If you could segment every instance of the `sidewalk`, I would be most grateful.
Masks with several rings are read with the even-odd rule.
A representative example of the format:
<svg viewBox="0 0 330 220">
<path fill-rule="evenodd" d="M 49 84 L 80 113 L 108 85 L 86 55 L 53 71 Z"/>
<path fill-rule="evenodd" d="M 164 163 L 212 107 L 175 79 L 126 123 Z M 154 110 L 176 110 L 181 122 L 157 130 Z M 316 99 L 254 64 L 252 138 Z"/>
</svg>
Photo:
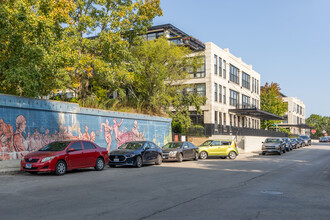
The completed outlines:
<svg viewBox="0 0 330 220">
<path fill-rule="evenodd" d="M 11 175 L 16 174 L 20 172 L 20 160 L 6 160 L 4 161 L 0 161 L 0 175 Z"/>
</svg>

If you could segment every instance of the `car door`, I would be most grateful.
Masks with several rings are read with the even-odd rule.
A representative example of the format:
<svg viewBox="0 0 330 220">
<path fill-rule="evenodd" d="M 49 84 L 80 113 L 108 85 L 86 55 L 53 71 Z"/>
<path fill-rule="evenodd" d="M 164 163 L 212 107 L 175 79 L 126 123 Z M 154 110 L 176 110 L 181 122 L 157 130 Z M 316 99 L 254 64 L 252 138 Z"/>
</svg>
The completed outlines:
<svg viewBox="0 0 330 220">
<path fill-rule="evenodd" d="M 147 143 L 144 143 L 143 148 L 143 154 L 142 152 L 143 162 L 149 163 L 150 161 L 151 163 L 151 161 L 153 157 L 152 158 L 153 150 L 152 151 L 151 146 L 149 142 L 145 142 Z"/>
<path fill-rule="evenodd" d="M 156 161 L 158 157 L 158 146 L 155 144 L 150 142 L 149 145 L 150 145 L 151 153 L 151 159 L 152 161 Z"/>
<path fill-rule="evenodd" d="M 183 157 L 185 159 L 190 158 L 190 150 L 188 144 L 188 143 L 185 142 L 181 145 Z"/>
<path fill-rule="evenodd" d="M 85 159 L 85 165 L 89 167 L 91 166 L 95 166 L 97 157 L 99 156 L 99 154 L 96 149 L 96 148 L 93 143 L 86 141 L 81 142 L 83 143 L 84 150 L 83 151 Z"/>
<path fill-rule="evenodd" d="M 219 153 L 221 155 L 227 155 L 227 151 L 228 149 L 231 145 L 231 141 L 222 141 L 220 142 Z"/>
<path fill-rule="evenodd" d="M 82 144 L 79 140 L 79 142 L 74 142 L 67 148 L 68 150 L 67 152 L 68 164 L 71 170 L 72 169 L 79 168 L 84 166 L 85 163 L 86 165 L 86 161 L 84 157 L 83 148 Z M 74 151 L 69 151 L 70 149 L 74 149 Z"/>
<path fill-rule="evenodd" d="M 218 155 L 219 153 L 219 151 L 220 141 L 212 141 L 212 144 L 211 142 L 209 146 L 208 153 L 210 155 Z"/>
</svg>

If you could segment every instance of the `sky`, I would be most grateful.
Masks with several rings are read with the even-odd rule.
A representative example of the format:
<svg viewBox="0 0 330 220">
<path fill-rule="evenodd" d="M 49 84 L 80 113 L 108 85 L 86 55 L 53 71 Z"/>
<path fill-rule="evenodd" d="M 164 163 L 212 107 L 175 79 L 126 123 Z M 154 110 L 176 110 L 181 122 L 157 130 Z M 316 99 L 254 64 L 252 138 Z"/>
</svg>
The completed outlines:
<svg viewBox="0 0 330 220">
<path fill-rule="evenodd" d="M 154 25 L 171 24 L 188 34 L 204 42 L 212 42 L 222 48 L 229 48 L 231 53 L 237 57 L 241 57 L 245 63 L 252 65 L 254 70 L 261 74 L 261 85 L 273 82 L 278 83 L 283 94 L 290 97 L 298 97 L 306 106 L 306 119 L 312 114 L 317 114 L 330 117 L 330 0 L 199 0 L 161 0 L 161 7 L 163 11 L 163 16 L 154 19 Z"/>
</svg>

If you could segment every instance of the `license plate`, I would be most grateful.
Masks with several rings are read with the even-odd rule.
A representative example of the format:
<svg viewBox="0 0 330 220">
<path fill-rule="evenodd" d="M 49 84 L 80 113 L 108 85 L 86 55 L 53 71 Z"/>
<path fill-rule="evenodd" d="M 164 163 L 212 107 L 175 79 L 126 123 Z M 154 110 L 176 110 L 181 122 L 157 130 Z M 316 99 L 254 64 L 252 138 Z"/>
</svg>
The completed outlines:
<svg viewBox="0 0 330 220">
<path fill-rule="evenodd" d="M 32 164 L 27 164 L 26 163 L 25 168 L 30 169 L 32 168 Z"/>
<path fill-rule="evenodd" d="M 114 162 L 119 162 L 119 158 L 114 158 Z"/>
</svg>

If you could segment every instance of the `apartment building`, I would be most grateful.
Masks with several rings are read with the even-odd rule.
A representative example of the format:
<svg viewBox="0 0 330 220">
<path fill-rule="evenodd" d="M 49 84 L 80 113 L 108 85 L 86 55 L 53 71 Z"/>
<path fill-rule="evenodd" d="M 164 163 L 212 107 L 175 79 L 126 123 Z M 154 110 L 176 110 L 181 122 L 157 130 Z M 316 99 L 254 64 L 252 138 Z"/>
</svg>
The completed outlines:
<svg viewBox="0 0 330 220">
<path fill-rule="evenodd" d="M 290 129 L 291 134 L 299 135 L 303 135 L 306 134 L 306 129 L 309 128 L 305 123 L 305 104 L 300 100 L 296 97 L 288 97 L 282 94 L 283 101 L 287 103 L 288 105 L 288 109 L 285 115 L 285 119 L 281 124 L 280 126 L 283 127 Z"/>
<path fill-rule="evenodd" d="M 251 65 L 247 64 L 239 57 L 234 56 L 229 49 L 223 49 L 211 42 L 203 43 L 170 24 L 151 27 L 144 39 L 152 40 L 164 35 L 169 41 L 179 45 L 191 47 L 192 51 L 202 57 L 204 64 L 197 70 L 191 71 L 190 78 L 184 83 L 191 85 L 188 89 L 188 92 L 193 92 L 198 93 L 207 97 L 207 101 L 205 105 L 200 108 L 203 110 L 203 115 L 199 115 L 191 108 L 191 118 L 195 124 L 203 124 L 208 131 L 208 135 L 216 134 L 220 134 L 228 128 L 239 128 L 260 129 L 260 119 L 278 119 L 278 116 L 260 110 L 260 74 L 255 71 Z"/>
</svg>

